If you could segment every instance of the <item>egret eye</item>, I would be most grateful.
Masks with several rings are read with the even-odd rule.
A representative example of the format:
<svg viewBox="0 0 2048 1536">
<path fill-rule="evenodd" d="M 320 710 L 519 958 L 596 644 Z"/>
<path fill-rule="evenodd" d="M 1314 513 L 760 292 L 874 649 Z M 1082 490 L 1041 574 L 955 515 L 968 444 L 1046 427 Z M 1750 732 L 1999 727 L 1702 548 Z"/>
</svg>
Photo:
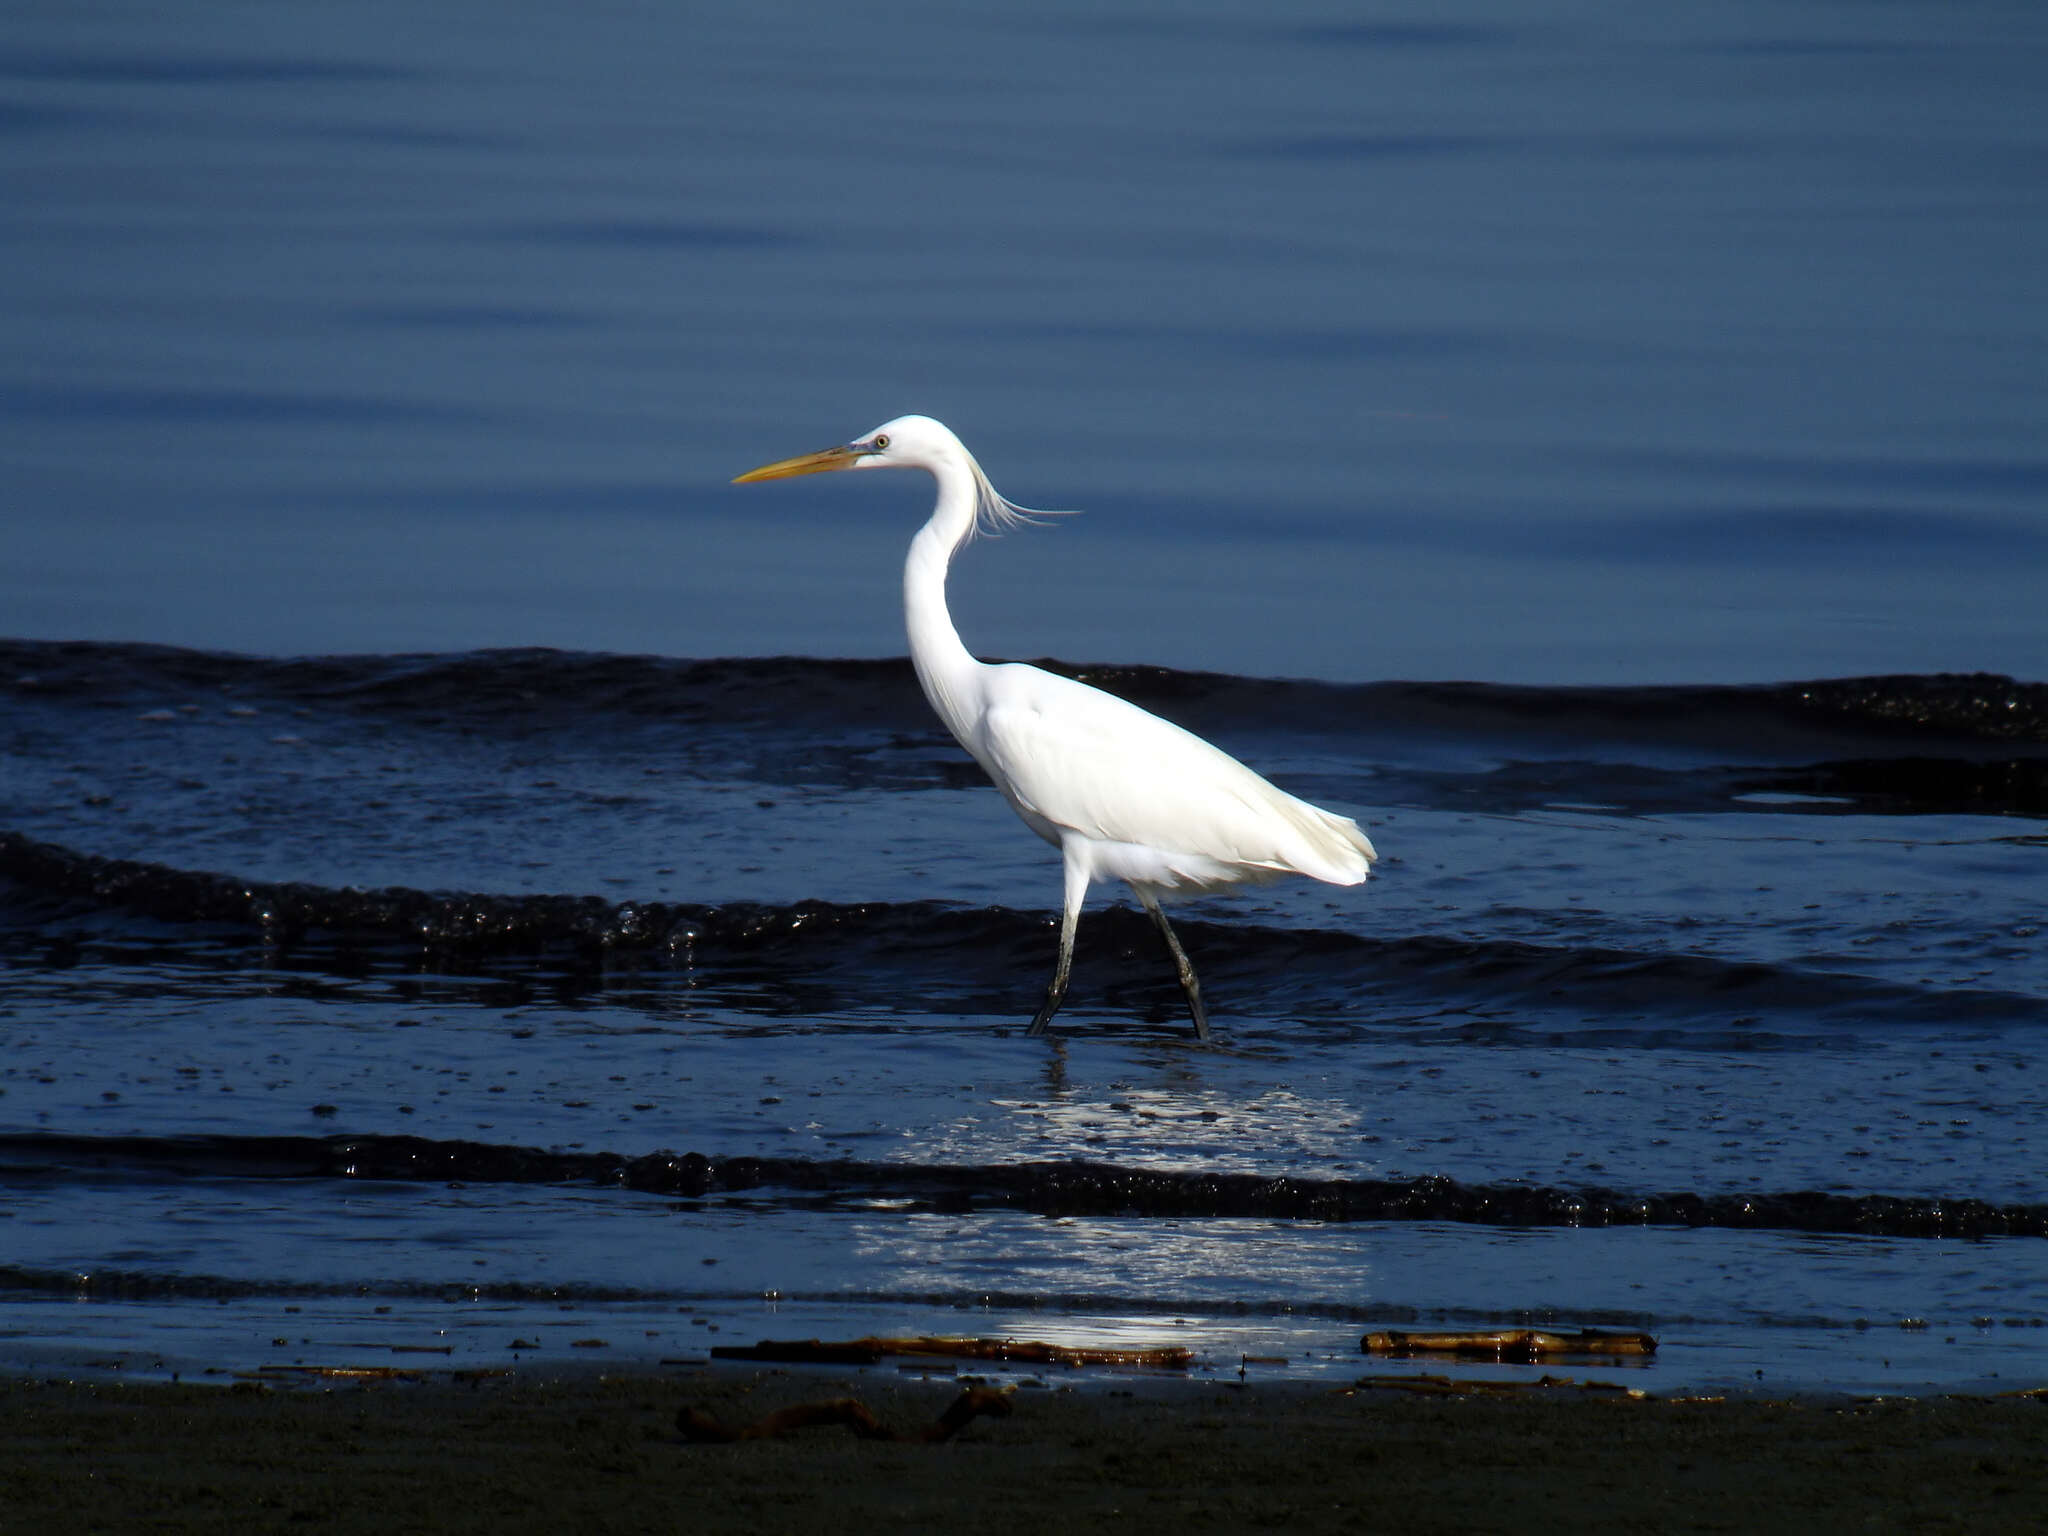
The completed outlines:
<svg viewBox="0 0 2048 1536">
<path fill-rule="evenodd" d="M 890 441 L 889 436 L 885 433 L 877 435 L 873 440 L 871 446 L 873 451 L 881 451 L 888 448 Z"/>
</svg>

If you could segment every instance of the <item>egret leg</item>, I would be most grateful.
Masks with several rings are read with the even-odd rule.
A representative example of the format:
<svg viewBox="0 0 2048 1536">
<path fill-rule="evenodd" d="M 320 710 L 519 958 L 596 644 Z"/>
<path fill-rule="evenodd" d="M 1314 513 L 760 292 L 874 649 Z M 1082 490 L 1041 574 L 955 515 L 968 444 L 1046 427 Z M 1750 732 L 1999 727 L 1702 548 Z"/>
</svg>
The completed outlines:
<svg viewBox="0 0 2048 1536">
<path fill-rule="evenodd" d="M 1145 887 L 1133 884 L 1132 889 L 1153 920 L 1172 956 L 1190 1011 L 1198 1041 L 1206 1044 L 1211 1041 L 1211 1035 L 1200 993 L 1199 983 L 1191 963 L 1180 944 L 1155 896 Z"/>
<path fill-rule="evenodd" d="M 1038 1036 L 1047 1034 L 1053 1017 L 1062 1005 L 1069 983 L 1074 945 L 1081 911 L 1089 882 L 1087 871 L 1076 859 L 1069 857 L 1064 862 L 1065 883 L 1063 911 L 1056 966 L 1043 1002 L 1027 1030 L 1027 1035 Z"/>
</svg>

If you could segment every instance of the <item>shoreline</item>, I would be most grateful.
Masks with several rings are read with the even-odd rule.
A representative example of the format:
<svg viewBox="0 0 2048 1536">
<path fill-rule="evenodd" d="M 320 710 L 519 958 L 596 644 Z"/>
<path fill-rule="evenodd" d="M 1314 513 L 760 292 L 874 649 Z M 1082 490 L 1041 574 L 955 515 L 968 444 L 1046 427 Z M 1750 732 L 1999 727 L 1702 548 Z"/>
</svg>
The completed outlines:
<svg viewBox="0 0 2048 1536">
<path fill-rule="evenodd" d="M 668 1372 L 577 1370 L 298 1386 L 69 1382 L 0 1377 L 0 1528 L 57 1532 L 96 1529 L 386 1531 L 556 1530 L 760 1532 L 913 1528 L 965 1516 L 980 1533 L 1171 1522 L 1176 1529 L 1575 1530 L 1614 1520 L 1669 1530 L 1833 1528 L 2031 1530 L 2048 1523 L 2048 1400 L 2033 1396 L 1632 1398 L 1618 1391 L 1522 1391 L 1502 1396 L 1204 1381 L 1092 1381 L 1084 1388 L 1019 1386 L 1005 1416 L 976 1418 L 943 1444 L 889 1443 L 828 1426 L 731 1444 L 688 1443 L 676 1423 L 687 1407 L 739 1426 L 800 1403 L 855 1397 L 891 1430 L 913 1431 L 936 1420 L 973 1376 L 921 1379 L 890 1372 L 717 1366 Z"/>
</svg>

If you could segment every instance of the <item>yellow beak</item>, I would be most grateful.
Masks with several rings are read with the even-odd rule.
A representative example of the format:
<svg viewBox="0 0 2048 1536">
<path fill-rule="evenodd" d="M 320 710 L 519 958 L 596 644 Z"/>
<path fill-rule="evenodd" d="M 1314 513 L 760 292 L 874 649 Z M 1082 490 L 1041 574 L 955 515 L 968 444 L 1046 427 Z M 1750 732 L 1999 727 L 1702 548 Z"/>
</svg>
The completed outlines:
<svg viewBox="0 0 2048 1536">
<path fill-rule="evenodd" d="M 843 445 L 767 464 L 736 477 L 735 484 L 777 479 L 850 468 L 860 455 L 852 446 Z"/>
</svg>

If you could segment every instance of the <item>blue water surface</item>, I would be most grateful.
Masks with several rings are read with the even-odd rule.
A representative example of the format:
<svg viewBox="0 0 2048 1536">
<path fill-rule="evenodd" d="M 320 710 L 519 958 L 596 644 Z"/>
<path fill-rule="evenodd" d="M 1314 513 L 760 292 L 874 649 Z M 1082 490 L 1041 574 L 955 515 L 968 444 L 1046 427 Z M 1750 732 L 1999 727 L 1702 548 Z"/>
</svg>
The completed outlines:
<svg viewBox="0 0 2048 1536">
<path fill-rule="evenodd" d="M 668 655 L 901 654 L 893 569 L 925 494 L 906 481 L 730 488 L 734 472 L 919 409 L 952 422 L 1013 499 L 1092 514 L 963 561 L 956 605 L 979 650 L 1346 679 L 1465 676 L 1501 681 L 1721 681 L 1962 668 L 2045 673 L 2048 121 L 2038 110 L 2048 19 L 2033 4 L 1735 5 L 1663 11 L 1618 4 L 1176 4 L 650 7 L 573 11 L 531 3 L 328 6 L 285 0 L 170 10 L 134 4 L 29 8 L 1 43 L 0 632 L 303 653 L 534 644 Z"/>
</svg>

